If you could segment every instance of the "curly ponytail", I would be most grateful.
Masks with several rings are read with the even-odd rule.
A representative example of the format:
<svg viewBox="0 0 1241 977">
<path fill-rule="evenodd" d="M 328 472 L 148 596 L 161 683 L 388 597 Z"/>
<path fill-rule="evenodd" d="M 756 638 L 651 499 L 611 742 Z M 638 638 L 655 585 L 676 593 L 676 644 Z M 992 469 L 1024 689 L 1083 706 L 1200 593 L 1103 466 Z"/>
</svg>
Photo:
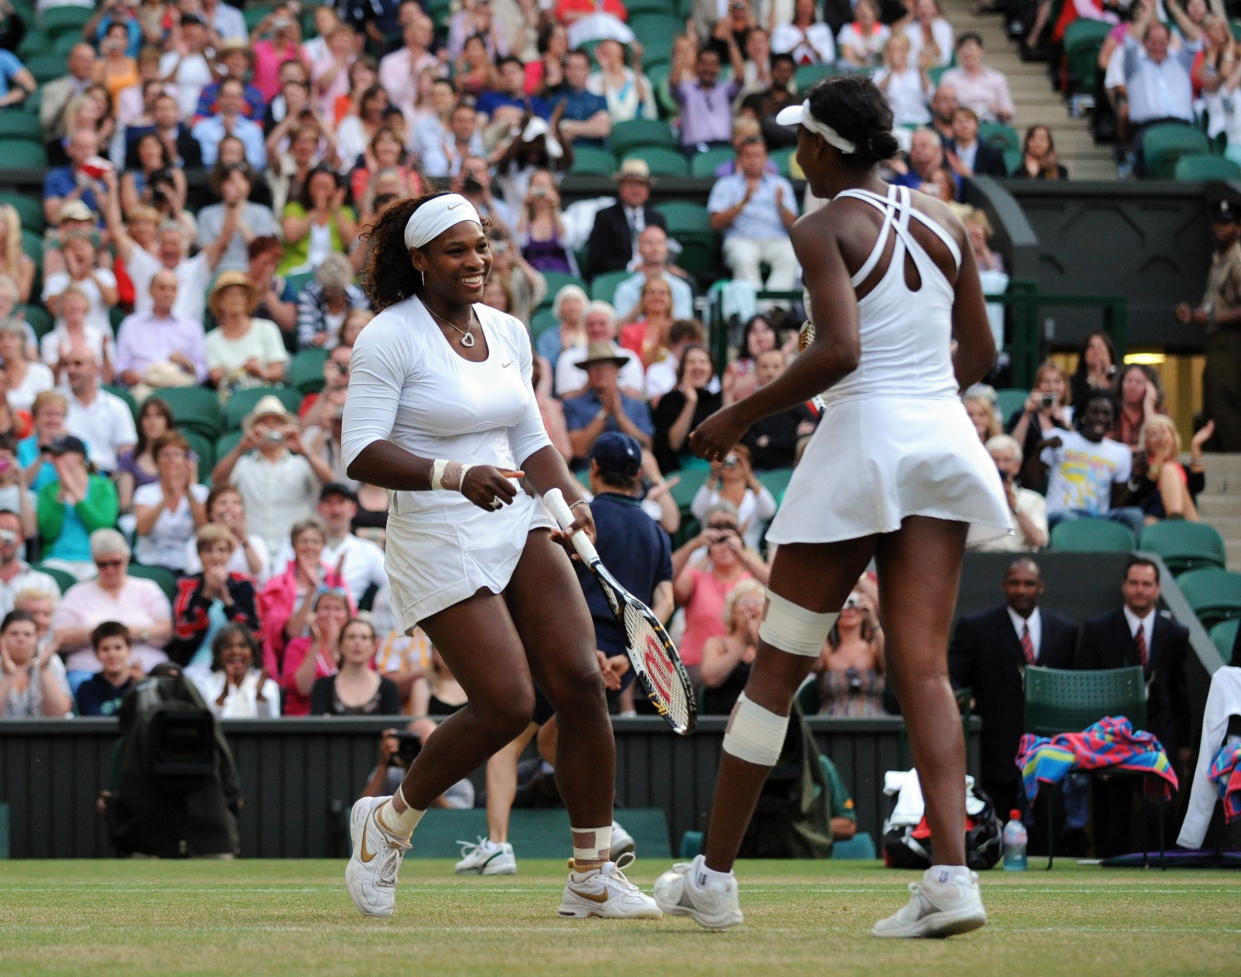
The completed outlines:
<svg viewBox="0 0 1241 977">
<path fill-rule="evenodd" d="M 829 125 L 844 138 L 854 143 L 856 150 L 842 158 L 858 169 L 867 171 L 877 163 L 895 156 L 899 147 L 892 133 L 893 115 L 885 97 L 867 76 L 850 74 L 826 78 L 814 86 L 808 96 L 813 116 Z"/>
</svg>

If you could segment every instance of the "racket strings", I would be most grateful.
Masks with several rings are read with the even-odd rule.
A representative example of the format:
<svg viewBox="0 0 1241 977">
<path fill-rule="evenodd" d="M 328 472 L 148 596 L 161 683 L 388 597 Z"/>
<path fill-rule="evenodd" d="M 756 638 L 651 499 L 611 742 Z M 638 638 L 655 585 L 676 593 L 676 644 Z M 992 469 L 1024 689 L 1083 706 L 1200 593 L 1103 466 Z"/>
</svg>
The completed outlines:
<svg viewBox="0 0 1241 977">
<path fill-rule="evenodd" d="M 624 622 L 631 648 L 636 650 L 643 663 L 650 687 L 668 711 L 669 717 L 678 729 L 685 730 L 692 724 L 694 712 L 690 691 L 686 688 L 666 647 L 667 638 L 637 609 L 631 605 L 626 605 L 624 612 Z"/>
</svg>

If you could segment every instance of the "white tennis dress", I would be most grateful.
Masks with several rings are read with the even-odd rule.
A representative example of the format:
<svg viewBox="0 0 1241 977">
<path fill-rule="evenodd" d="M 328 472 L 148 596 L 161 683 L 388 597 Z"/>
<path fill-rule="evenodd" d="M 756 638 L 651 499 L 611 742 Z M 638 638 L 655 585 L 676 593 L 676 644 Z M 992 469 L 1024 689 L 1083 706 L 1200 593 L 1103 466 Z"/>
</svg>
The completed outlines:
<svg viewBox="0 0 1241 977">
<path fill-rule="evenodd" d="M 851 280 L 855 289 L 869 276 L 882 257 L 890 234 L 896 239 L 887 270 L 876 287 L 859 301 L 860 358 L 857 368 L 825 392 L 826 411 L 792 477 L 783 502 L 766 536 L 773 543 L 842 541 L 897 530 L 906 516 L 919 515 L 969 523 L 971 544 L 1007 534 L 1012 529 L 1009 510 L 995 466 L 979 440 L 957 392 L 950 351 L 954 288 L 909 230 L 911 218 L 921 221 L 946 243 L 959 269 L 961 255 L 950 233 L 911 206 L 909 188 L 893 186 L 886 198 L 865 190 L 849 190 L 838 194 L 865 201 L 884 213 L 883 224 L 871 254 Z M 905 254 L 911 256 L 921 282 L 914 291 L 905 283 Z"/>
<path fill-rule="evenodd" d="M 360 334 L 352 352 L 350 385 L 343 420 L 342 447 L 346 465 L 375 440 L 388 440 L 417 456 L 513 469 L 549 442 L 531 387 L 532 354 L 526 328 L 515 318 L 483 305 L 473 306 L 490 353 L 481 363 L 469 362 L 456 353 L 416 296 L 383 310 Z M 394 616 L 402 631 L 486 587 L 497 594 L 506 588 L 532 528 L 553 526 L 539 502 L 520 491 L 512 504 L 491 512 L 477 507 L 456 490 L 390 491 L 385 561 Z"/>
</svg>

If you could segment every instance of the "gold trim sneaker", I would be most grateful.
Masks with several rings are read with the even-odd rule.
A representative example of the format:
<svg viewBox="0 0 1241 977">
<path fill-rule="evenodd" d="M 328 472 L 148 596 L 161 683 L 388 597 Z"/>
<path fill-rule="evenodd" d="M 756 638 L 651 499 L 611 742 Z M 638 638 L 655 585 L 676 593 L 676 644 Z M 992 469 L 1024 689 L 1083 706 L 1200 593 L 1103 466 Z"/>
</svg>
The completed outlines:
<svg viewBox="0 0 1241 977">
<path fill-rule="evenodd" d="M 618 862 L 608 861 L 599 867 L 580 872 L 576 870 L 574 860 L 569 860 L 570 872 L 558 911 L 560 916 L 576 918 L 659 918 L 663 915 L 654 900 L 645 894 L 625 877 L 622 868 L 633 860 L 623 855 Z"/>
<path fill-rule="evenodd" d="M 350 831 L 352 842 L 352 853 L 345 872 L 346 887 L 356 907 L 365 915 L 383 917 L 391 915 L 395 907 L 395 890 L 399 869 L 405 854 L 411 847 L 410 842 L 392 836 L 380 826 L 375 817 L 376 811 L 389 797 L 363 797 L 354 804 L 350 818 Z"/>
</svg>

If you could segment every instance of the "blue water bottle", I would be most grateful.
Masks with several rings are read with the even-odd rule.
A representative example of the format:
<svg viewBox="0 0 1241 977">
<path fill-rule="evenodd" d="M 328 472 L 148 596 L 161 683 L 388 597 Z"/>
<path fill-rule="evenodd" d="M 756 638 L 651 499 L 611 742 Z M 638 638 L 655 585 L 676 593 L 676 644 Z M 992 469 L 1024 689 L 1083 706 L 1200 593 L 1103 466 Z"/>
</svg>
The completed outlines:
<svg viewBox="0 0 1241 977">
<path fill-rule="evenodd" d="M 1020 818 L 1020 811 L 1015 809 L 1010 812 L 1010 819 L 1004 826 L 1002 835 L 1003 847 L 1003 870 L 1024 871 L 1027 867 L 1027 855 L 1028 833 Z"/>
</svg>

